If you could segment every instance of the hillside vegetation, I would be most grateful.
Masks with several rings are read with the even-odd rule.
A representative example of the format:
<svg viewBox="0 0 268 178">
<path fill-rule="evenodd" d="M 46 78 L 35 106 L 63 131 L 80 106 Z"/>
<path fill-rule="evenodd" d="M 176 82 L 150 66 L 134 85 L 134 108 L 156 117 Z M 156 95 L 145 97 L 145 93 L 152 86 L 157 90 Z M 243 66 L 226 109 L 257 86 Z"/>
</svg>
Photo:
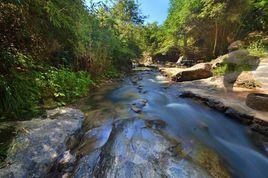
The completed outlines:
<svg viewBox="0 0 268 178">
<path fill-rule="evenodd" d="M 90 86 L 103 77 L 112 77 L 118 75 L 121 70 L 129 69 L 130 59 L 139 57 L 141 50 L 134 35 L 135 29 L 143 23 L 143 16 L 140 15 L 138 5 L 133 1 L 115 1 L 112 6 L 108 6 L 102 3 L 92 4 L 88 8 L 83 0 L 9 0 L 0 2 L 1 49 L 0 50 L 1 57 L 0 66 L 0 112 L 1 118 L 20 118 L 26 114 L 35 114 L 40 113 L 40 107 L 47 105 L 63 105 L 87 94 Z"/>
<path fill-rule="evenodd" d="M 249 48 L 255 55 L 263 54 L 268 42 L 267 36 L 268 22 L 268 1 L 264 0 L 190 0 L 170 0 L 170 7 L 168 17 L 162 26 L 155 24 L 148 25 L 145 29 L 146 36 L 145 40 L 148 51 L 152 55 L 167 54 L 171 53 L 184 56 L 194 60 L 210 60 L 226 53 L 229 45 L 234 41 L 243 39 L 246 42 L 243 44 L 245 48 Z"/>
<path fill-rule="evenodd" d="M 84 0 L 5 0 L 0 2 L 0 24 L 1 28 L 0 67 L 0 111 L 1 119 L 19 119 L 41 113 L 43 108 L 54 106 L 62 106 L 88 94 L 90 88 L 102 78 L 119 76 L 123 71 L 130 70 L 131 64 L 131 59 L 138 59 L 145 53 L 153 56 L 170 54 L 177 57 L 183 55 L 194 60 L 209 60 L 225 53 L 229 44 L 238 39 L 247 39 L 244 45 L 256 55 L 265 53 L 267 41 L 263 36 L 267 35 L 268 4 L 266 0 L 171 0 L 168 17 L 163 25 L 144 23 L 145 16 L 140 13 L 138 1 L 132 0 L 114 0 L 107 3 L 92 3 L 87 7 Z"/>
</svg>

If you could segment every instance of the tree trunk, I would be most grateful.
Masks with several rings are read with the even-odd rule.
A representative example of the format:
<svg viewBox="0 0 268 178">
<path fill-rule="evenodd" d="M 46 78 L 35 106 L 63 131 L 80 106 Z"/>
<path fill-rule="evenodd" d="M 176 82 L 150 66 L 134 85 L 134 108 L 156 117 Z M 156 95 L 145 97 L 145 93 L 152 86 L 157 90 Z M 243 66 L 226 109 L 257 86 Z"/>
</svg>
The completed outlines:
<svg viewBox="0 0 268 178">
<path fill-rule="evenodd" d="M 219 23 L 215 22 L 215 35 L 214 44 L 213 53 L 214 57 L 216 57 L 215 53 L 216 53 L 217 44 L 218 40 L 218 24 Z"/>
<path fill-rule="evenodd" d="M 184 39 L 183 43 L 184 41 L 184 56 L 186 56 L 188 44 L 187 43 L 187 36 L 185 32 L 184 36 L 183 41 Z"/>
</svg>

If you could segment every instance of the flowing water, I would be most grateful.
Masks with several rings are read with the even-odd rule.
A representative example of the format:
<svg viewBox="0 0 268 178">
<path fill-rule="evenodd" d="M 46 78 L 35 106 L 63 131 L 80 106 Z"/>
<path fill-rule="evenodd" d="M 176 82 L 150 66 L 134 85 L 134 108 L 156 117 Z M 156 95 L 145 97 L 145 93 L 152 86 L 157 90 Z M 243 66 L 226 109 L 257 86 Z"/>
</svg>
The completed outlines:
<svg viewBox="0 0 268 178">
<path fill-rule="evenodd" d="M 222 114 L 188 99 L 179 98 L 179 84 L 174 84 L 170 85 L 166 78 L 156 71 L 150 70 L 141 70 L 136 72 L 131 76 L 126 78 L 119 82 L 114 82 L 100 88 L 91 96 L 80 104 L 80 108 L 86 113 L 87 117 L 84 124 L 85 133 L 79 148 L 76 152 L 82 155 L 74 170 L 73 177 L 80 177 L 87 175 L 99 177 L 174 177 L 221 177 L 262 178 L 268 177 L 268 160 L 267 153 L 256 145 L 251 136 L 252 134 L 248 128 L 236 122 Z M 174 148 L 171 154 L 163 156 L 167 151 L 161 151 L 162 148 L 168 150 Z M 115 123 L 123 120 L 128 121 L 120 127 Z M 92 164 L 94 168 L 84 168 L 85 161 L 87 165 Z M 99 158 L 93 158 L 92 154 Z M 86 175 L 85 172 L 92 172 Z M 164 146 L 169 145 L 167 149 Z M 127 147 L 131 144 L 131 148 Z"/>
</svg>

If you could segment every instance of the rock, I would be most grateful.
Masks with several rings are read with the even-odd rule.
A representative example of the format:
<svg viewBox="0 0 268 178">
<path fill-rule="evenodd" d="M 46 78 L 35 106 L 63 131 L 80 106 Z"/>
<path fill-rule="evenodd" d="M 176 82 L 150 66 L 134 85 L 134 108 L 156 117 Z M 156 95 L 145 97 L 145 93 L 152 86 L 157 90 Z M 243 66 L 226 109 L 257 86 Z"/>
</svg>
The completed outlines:
<svg viewBox="0 0 268 178">
<path fill-rule="evenodd" d="M 232 84 L 236 82 L 237 80 L 238 75 L 239 77 L 240 72 L 231 72 L 233 73 L 229 73 L 225 74 L 224 78 L 224 82 L 226 82 L 230 84 Z"/>
<path fill-rule="evenodd" d="M 162 135 L 160 131 L 149 129 L 144 120 L 136 119 L 130 119 L 120 120 L 114 124 L 115 127 L 108 142 L 102 149 L 97 151 L 82 158 L 78 163 L 73 175 L 75 177 L 138 177 L 136 178 L 145 177 L 154 177 L 158 178 L 165 177 L 210 177 L 206 170 L 188 159 L 180 157 L 176 150 L 170 148 L 173 148 L 175 144 L 179 146 L 178 142 L 174 143 Z"/>
<path fill-rule="evenodd" d="M 137 107 L 138 106 L 132 105 L 131 108 L 131 110 L 137 113 L 141 113 L 142 109 Z"/>
<path fill-rule="evenodd" d="M 245 71 L 240 74 L 239 75 L 236 80 L 235 82 L 235 86 L 244 88 L 253 89 L 259 87 L 260 89 L 261 85 L 260 82 L 256 81 L 254 76 L 252 72 L 248 71 Z"/>
<path fill-rule="evenodd" d="M 148 102 L 148 100 L 144 99 L 139 99 L 135 101 L 132 105 L 134 105 L 141 108 L 142 107 L 146 106 L 146 105 Z"/>
<path fill-rule="evenodd" d="M 246 61 L 251 61 L 249 60 L 256 58 L 254 57 L 250 57 L 249 54 L 248 50 L 242 49 L 240 50 L 234 51 L 229 53 L 227 58 L 223 61 L 226 63 L 239 65 Z"/>
<path fill-rule="evenodd" d="M 162 128 L 166 126 L 166 122 L 162 120 L 158 119 L 159 120 L 146 120 L 146 124 L 148 128 L 152 128 L 157 129 L 158 128 Z"/>
<path fill-rule="evenodd" d="M 131 109 L 132 110 L 137 113 L 140 113 L 141 112 L 143 107 L 145 107 L 148 102 L 148 100 L 144 99 L 140 99 L 136 100 L 133 104 L 132 102 Z"/>
<path fill-rule="evenodd" d="M 179 71 L 176 75 L 172 77 L 172 81 L 173 80 L 178 82 L 189 81 L 201 79 L 208 78 L 212 76 L 213 75 L 211 71 L 211 64 L 205 63 L 201 63 L 189 68 L 188 68 L 184 70 Z"/>
<path fill-rule="evenodd" d="M 234 42 L 229 45 L 228 50 L 230 52 L 238 50 L 242 48 L 243 46 L 243 42 L 239 40 L 238 40 Z"/>
<path fill-rule="evenodd" d="M 268 95 L 266 94 L 256 93 L 252 93 L 248 95 L 246 101 L 247 106 L 253 109 L 263 111 L 268 111 Z"/>
<path fill-rule="evenodd" d="M 59 156 L 55 162 L 54 167 L 53 167 L 51 172 L 50 173 L 60 172 L 64 170 L 64 171 L 68 170 L 72 170 L 75 162 L 76 161 L 76 157 L 71 154 L 69 150 L 65 152 L 60 155 Z"/>
<path fill-rule="evenodd" d="M 182 66 L 186 66 L 189 67 L 194 65 L 195 63 L 196 65 L 196 60 L 191 59 L 193 60 L 191 60 L 184 56 L 181 56 L 176 63 L 176 65 L 182 67 Z"/>
<path fill-rule="evenodd" d="M 140 84 L 137 88 L 138 90 L 142 90 L 143 88 Z"/>
<path fill-rule="evenodd" d="M 209 129 L 208 125 L 204 122 L 200 122 L 198 125 L 200 129 L 204 130 L 208 132 L 209 130 Z"/>
<path fill-rule="evenodd" d="M 112 131 L 112 124 L 110 121 L 100 126 L 102 127 L 95 128 L 85 133 L 81 141 L 82 144 L 79 146 L 78 151 L 78 155 L 84 155 L 97 149 L 98 148 L 102 147 L 108 140 Z"/>
<path fill-rule="evenodd" d="M 83 113 L 79 110 L 68 108 L 63 108 L 55 110 L 58 111 L 53 114 L 58 116 L 52 119 L 49 116 L 48 119 L 34 119 L 30 121 L 24 121 L 19 124 L 21 129 L 25 130 L 25 132 L 20 132 L 14 140 L 11 148 L 8 153 L 7 161 L 11 163 L 11 164 L 4 168 L 0 170 L 0 177 L 44 177 L 48 172 L 59 155 L 62 155 L 66 150 L 66 140 L 74 133 L 81 128 L 84 117 Z"/>
<path fill-rule="evenodd" d="M 228 54 L 221 56 L 215 59 L 210 62 L 212 70 L 213 69 L 214 69 L 220 66 L 225 60 L 228 56 Z"/>
<path fill-rule="evenodd" d="M 138 82 L 138 81 L 142 80 L 142 77 L 138 76 L 132 76 L 134 77 L 130 77 L 132 78 L 130 79 L 133 84 L 137 84 Z"/>
<path fill-rule="evenodd" d="M 178 66 L 182 65 L 182 63 L 184 56 L 180 56 L 180 57 L 176 63 L 176 65 L 180 65 Z"/>
<path fill-rule="evenodd" d="M 165 62 L 164 66 L 169 67 L 175 67 L 177 65 L 173 62 Z"/>
<path fill-rule="evenodd" d="M 252 124 L 250 127 L 252 130 L 260 133 L 264 135 L 268 135 L 268 127 L 266 126 L 261 125 L 254 123 L 256 124 Z"/>
</svg>

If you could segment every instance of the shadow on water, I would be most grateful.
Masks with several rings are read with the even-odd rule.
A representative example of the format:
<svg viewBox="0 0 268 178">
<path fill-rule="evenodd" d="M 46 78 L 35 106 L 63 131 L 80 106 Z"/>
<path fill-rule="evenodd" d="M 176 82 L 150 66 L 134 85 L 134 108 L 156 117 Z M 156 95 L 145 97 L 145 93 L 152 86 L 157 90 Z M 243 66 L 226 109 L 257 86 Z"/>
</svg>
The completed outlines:
<svg viewBox="0 0 268 178">
<path fill-rule="evenodd" d="M 94 106 L 99 105 L 93 109 L 102 108 L 109 108 L 109 110 L 101 110 L 100 112 L 104 111 L 103 116 L 104 117 L 125 118 L 138 117 L 144 119 L 159 119 L 165 121 L 166 125 L 163 130 L 167 134 L 187 144 L 190 148 L 189 154 L 194 154 L 200 147 L 212 149 L 222 160 L 228 169 L 234 177 L 253 178 L 264 178 L 268 176 L 268 158 L 263 151 L 254 144 L 250 137 L 251 132 L 247 127 L 236 122 L 218 112 L 187 99 L 178 98 L 178 89 L 177 84 L 171 86 L 167 80 L 156 71 L 145 71 L 138 71 L 133 77 L 129 77 L 119 86 L 110 89 L 106 92 L 98 94 L 105 97 L 95 97 Z M 141 113 L 135 113 L 130 110 L 130 106 L 136 99 L 145 99 L 149 102 L 143 109 Z M 92 108 L 88 106 L 88 113 L 92 112 Z M 94 118 L 90 118 L 90 122 L 94 124 Z M 209 162 L 210 160 L 205 161 Z"/>
</svg>

